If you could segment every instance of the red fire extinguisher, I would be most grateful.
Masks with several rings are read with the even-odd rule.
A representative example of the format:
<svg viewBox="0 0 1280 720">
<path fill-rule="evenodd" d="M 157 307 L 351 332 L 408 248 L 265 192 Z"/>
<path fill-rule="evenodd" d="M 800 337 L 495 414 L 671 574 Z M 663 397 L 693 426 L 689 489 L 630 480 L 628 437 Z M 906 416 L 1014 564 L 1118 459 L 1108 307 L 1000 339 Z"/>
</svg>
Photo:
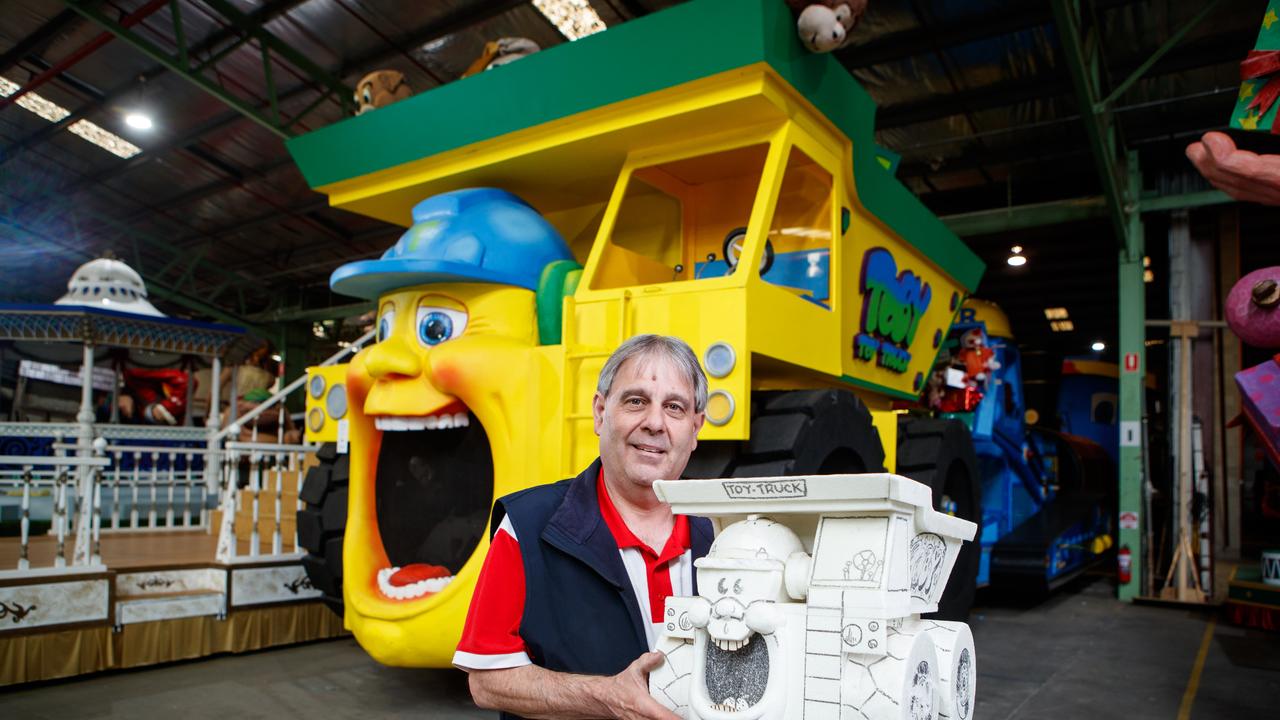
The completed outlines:
<svg viewBox="0 0 1280 720">
<path fill-rule="evenodd" d="M 1123 585 L 1130 583 L 1132 578 L 1132 557 L 1131 552 L 1126 544 L 1117 552 L 1118 566 L 1118 582 Z"/>
</svg>

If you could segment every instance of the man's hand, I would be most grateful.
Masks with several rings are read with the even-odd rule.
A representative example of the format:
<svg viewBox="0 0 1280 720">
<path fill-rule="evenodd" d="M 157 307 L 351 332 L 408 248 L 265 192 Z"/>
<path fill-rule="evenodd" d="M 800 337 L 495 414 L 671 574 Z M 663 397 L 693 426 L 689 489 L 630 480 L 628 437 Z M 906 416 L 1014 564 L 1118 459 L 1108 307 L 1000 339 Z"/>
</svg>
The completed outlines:
<svg viewBox="0 0 1280 720">
<path fill-rule="evenodd" d="M 605 700 L 616 718 L 642 718 L 652 720 L 679 720 L 679 718 L 659 703 L 649 694 L 648 683 L 648 674 L 658 668 L 666 661 L 663 653 L 654 651 L 642 655 L 619 674 L 612 677 L 613 695 Z"/>
<path fill-rule="evenodd" d="M 650 696 L 648 690 L 648 674 L 666 661 L 661 652 L 650 652 L 641 656 L 621 672 L 613 676 L 590 676 L 556 672 L 532 665 L 500 670 L 473 670 L 469 672 L 469 682 L 474 702 L 481 707 L 509 712 L 530 718 L 586 719 L 595 718 L 613 718 L 651 720 L 680 720 L 679 716 L 672 713 Z"/>
<path fill-rule="evenodd" d="M 1238 149 L 1230 137 L 1220 132 L 1208 132 L 1200 141 L 1187 146 L 1186 155 L 1206 179 L 1215 186 L 1237 200 L 1255 202 L 1271 205 L 1280 205 L 1280 155 L 1262 155 Z"/>
</svg>

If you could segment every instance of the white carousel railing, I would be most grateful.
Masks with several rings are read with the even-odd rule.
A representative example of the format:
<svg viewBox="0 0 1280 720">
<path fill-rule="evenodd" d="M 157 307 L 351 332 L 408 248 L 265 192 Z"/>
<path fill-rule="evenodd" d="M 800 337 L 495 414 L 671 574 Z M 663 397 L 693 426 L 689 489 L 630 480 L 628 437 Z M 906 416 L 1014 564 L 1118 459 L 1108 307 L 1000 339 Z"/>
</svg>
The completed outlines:
<svg viewBox="0 0 1280 720">
<path fill-rule="evenodd" d="M 66 567 L 65 542 L 71 531 L 69 524 L 73 504 L 80 508 L 87 501 L 90 505 L 92 528 L 75 528 L 91 535 L 93 549 L 85 564 L 100 564 L 99 544 L 100 524 L 96 510 L 102 499 L 95 483 L 87 497 L 77 494 L 78 484 L 73 481 L 72 470 L 89 470 L 91 475 L 96 475 L 109 463 L 105 457 L 0 456 L 0 466 L 11 465 L 21 467 L 19 479 L 0 478 L 0 484 L 8 487 L 19 486 L 22 492 L 20 528 L 20 556 L 17 566 L 18 571 L 30 568 L 30 508 L 33 490 L 43 486 L 50 487 L 53 505 L 50 530 L 57 538 L 54 567 Z"/>
<path fill-rule="evenodd" d="M 257 467 L 259 471 L 250 473 L 248 490 L 252 495 L 252 521 L 249 543 L 249 557 L 259 557 L 259 523 L 261 494 L 264 487 L 261 462 L 264 457 L 271 457 L 276 474 L 275 513 L 277 518 L 272 540 L 272 554 L 281 554 L 280 524 L 282 497 L 282 469 L 286 464 L 293 470 L 296 498 L 301 495 L 302 473 L 298 471 L 302 455 L 315 451 L 319 447 L 287 445 L 283 443 L 283 421 L 276 422 L 277 435 L 275 444 L 257 442 L 257 425 L 251 425 L 251 442 L 240 442 L 230 439 L 239 436 L 242 427 L 274 408 L 279 413 L 283 413 L 283 400 L 305 385 L 308 379 L 305 373 L 250 411 L 213 435 L 209 446 L 216 447 L 219 443 L 225 448 L 226 458 L 222 475 L 222 518 L 216 555 L 219 562 L 232 562 L 238 556 L 238 542 L 235 534 L 234 513 L 242 500 L 237 482 L 229 482 L 228 468 L 234 458 L 237 465 L 240 453 L 248 453 L 251 468 Z M 349 346 L 332 355 L 319 365 L 324 366 L 335 364 L 349 354 L 353 354 L 375 337 L 376 332 L 371 330 Z M 301 499 L 296 499 L 295 510 L 301 509 Z M 297 548 L 296 528 L 293 539 L 293 548 Z M 290 555 L 301 554 L 296 551 Z"/>
</svg>

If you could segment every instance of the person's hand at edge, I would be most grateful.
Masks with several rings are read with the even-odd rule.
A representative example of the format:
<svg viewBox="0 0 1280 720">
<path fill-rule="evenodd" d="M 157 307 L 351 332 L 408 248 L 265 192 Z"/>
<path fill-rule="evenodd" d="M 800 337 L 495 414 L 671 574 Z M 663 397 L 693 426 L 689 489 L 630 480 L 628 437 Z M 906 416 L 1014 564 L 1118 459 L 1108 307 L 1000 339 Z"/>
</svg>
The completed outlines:
<svg viewBox="0 0 1280 720">
<path fill-rule="evenodd" d="M 1239 149 L 1228 135 L 1218 132 L 1208 132 L 1200 140 L 1186 147 L 1186 154 L 1197 169 L 1209 182 L 1236 200 L 1271 205 L 1280 205 L 1280 155 L 1263 155 Z"/>
</svg>

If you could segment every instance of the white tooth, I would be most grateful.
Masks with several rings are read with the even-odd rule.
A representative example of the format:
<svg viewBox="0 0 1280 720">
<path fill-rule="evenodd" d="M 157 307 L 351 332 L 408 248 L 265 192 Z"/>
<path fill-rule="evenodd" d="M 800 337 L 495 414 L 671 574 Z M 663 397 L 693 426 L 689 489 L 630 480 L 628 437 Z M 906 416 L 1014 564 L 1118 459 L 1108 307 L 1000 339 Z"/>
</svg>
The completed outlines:
<svg viewBox="0 0 1280 720">
<path fill-rule="evenodd" d="M 744 647 L 749 644 L 751 637 L 749 634 L 742 642 L 740 646 Z"/>
<path fill-rule="evenodd" d="M 436 416 L 430 416 L 425 419 L 424 424 L 425 429 L 429 430 L 433 430 L 437 429 L 439 420 Z"/>
<path fill-rule="evenodd" d="M 459 413 L 454 416 L 454 427 L 469 427 L 469 416 L 465 413 Z"/>
<path fill-rule="evenodd" d="M 453 427 L 454 423 L 454 419 L 452 415 L 447 414 L 439 416 L 438 429 L 449 429 Z"/>
</svg>

